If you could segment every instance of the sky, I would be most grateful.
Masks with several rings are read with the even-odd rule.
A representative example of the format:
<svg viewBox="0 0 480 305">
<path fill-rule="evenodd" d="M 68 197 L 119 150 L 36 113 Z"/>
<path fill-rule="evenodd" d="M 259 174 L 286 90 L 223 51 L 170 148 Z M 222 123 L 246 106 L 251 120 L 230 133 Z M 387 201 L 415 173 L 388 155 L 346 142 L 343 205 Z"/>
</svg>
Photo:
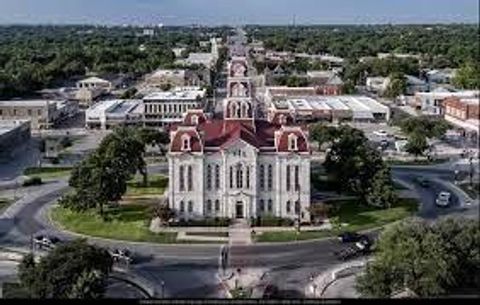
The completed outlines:
<svg viewBox="0 0 480 305">
<path fill-rule="evenodd" d="M 479 0 L 473 0 L 0 0 L 0 24 L 150 24 L 178 25 L 201 24 L 205 25 L 272 24 L 292 24 L 295 15 L 296 24 L 336 24 L 415 23 L 479 23 Z"/>
</svg>

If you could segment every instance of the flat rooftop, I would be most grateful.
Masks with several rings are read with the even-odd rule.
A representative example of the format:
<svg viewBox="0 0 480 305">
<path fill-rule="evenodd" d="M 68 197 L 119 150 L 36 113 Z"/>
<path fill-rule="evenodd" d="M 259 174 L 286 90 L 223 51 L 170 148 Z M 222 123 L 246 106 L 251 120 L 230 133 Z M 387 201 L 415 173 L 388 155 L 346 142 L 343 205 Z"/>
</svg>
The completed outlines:
<svg viewBox="0 0 480 305">
<path fill-rule="evenodd" d="M 56 101 L 44 100 L 3 100 L 5 101 L 0 101 L 0 106 L 7 107 L 5 106 L 18 107 L 44 107 L 48 105 L 49 104 L 53 104 L 57 103 Z"/>
<path fill-rule="evenodd" d="M 144 101 L 155 100 L 194 100 L 198 98 L 203 98 L 206 94 L 206 90 L 199 87 L 179 87 L 174 90 L 170 91 L 162 91 L 154 92 L 148 95 L 143 98 Z"/>
</svg>

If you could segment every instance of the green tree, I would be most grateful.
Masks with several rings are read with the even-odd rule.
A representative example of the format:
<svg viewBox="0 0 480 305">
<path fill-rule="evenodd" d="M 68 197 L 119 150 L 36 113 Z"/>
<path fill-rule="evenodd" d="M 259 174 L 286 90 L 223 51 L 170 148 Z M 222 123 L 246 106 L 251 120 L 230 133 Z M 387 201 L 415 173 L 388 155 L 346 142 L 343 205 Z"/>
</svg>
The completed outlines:
<svg viewBox="0 0 480 305">
<path fill-rule="evenodd" d="M 337 130 L 335 127 L 328 126 L 322 123 L 317 123 L 315 124 L 310 126 L 310 140 L 315 141 L 318 143 L 319 149 L 325 144 L 330 143 L 336 138 Z"/>
<path fill-rule="evenodd" d="M 357 278 L 357 288 L 364 296 L 373 297 L 387 297 L 408 287 L 421 297 L 434 297 L 456 292 L 459 289 L 480 287 L 478 282 L 480 229 L 475 220 L 462 220 L 448 219 L 441 220 L 432 226 L 423 220 L 413 219 L 392 225 L 382 232 L 377 243 L 375 258 L 367 267 L 365 274 Z M 465 269 L 469 267 L 473 269 Z"/>
<path fill-rule="evenodd" d="M 390 208 L 397 202 L 398 198 L 392 183 L 391 178 L 390 170 L 388 167 L 384 167 L 384 168 L 380 170 L 374 175 L 369 188 L 367 192 L 366 199 L 367 203 L 372 206 L 384 208 Z"/>
<path fill-rule="evenodd" d="M 422 155 L 428 148 L 429 147 L 425 135 L 424 135 L 417 132 L 413 133 L 409 136 L 407 144 L 405 146 L 405 150 L 409 153 L 418 156 Z"/>
<path fill-rule="evenodd" d="M 401 74 L 397 73 L 389 75 L 390 81 L 384 94 L 387 97 L 393 99 L 403 94 L 405 94 L 407 86 L 406 78 Z"/>
<path fill-rule="evenodd" d="M 337 136 L 333 143 L 324 163 L 324 167 L 330 179 L 336 183 L 339 191 L 348 192 L 358 195 L 362 202 L 366 202 L 366 196 L 372 180 L 376 173 L 384 167 L 383 161 L 379 153 L 368 145 L 368 140 L 365 136 L 362 131 L 346 126 L 341 126 L 337 131 Z"/>
<path fill-rule="evenodd" d="M 454 77 L 453 82 L 456 86 L 465 89 L 480 89 L 480 64 L 477 62 L 469 62 L 461 66 Z"/>
<path fill-rule="evenodd" d="M 26 290 L 31 298 L 99 298 L 103 296 L 105 289 L 108 276 L 112 268 L 112 259 L 110 255 L 106 250 L 90 245 L 84 240 L 75 240 L 58 246 L 41 259 L 39 263 L 34 263 L 32 256 L 26 256 L 19 266 L 19 277 L 21 282 L 21 286 Z"/>
</svg>

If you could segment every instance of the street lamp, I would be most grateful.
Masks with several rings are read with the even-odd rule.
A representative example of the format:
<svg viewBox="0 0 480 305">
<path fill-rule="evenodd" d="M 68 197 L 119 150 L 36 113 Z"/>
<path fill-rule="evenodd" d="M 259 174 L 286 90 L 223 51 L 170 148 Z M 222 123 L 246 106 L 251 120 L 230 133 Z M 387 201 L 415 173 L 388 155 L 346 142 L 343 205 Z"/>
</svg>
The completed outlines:
<svg viewBox="0 0 480 305">
<path fill-rule="evenodd" d="M 164 298 L 164 288 L 165 284 L 163 280 L 161 282 L 161 298 Z"/>
<path fill-rule="evenodd" d="M 314 279 L 315 281 L 315 277 L 312 275 L 311 274 L 310 280 L 312 283 L 313 296 L 315 299 L 316 295 L 316 291 L 318 286 L 315 282 Z"/>
</svg>

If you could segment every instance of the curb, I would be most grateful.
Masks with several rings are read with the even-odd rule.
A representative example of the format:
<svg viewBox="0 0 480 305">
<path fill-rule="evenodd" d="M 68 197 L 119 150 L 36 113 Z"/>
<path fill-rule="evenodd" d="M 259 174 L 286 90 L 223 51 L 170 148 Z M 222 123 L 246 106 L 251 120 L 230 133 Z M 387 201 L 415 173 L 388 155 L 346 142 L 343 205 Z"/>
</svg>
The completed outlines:
<svg viewBox="0 0 480 305">
<path fill-rule="evenodd" d="M 123 270 L 114 267 L 109 277 L 129 284 L 133 286 L 139 290 L 148 298 L 153 298 L 157 297 L 156 289 L 153 285 L 143 278 L 133 274 L 134 273 L 128 273 Z"/>
</svg>

